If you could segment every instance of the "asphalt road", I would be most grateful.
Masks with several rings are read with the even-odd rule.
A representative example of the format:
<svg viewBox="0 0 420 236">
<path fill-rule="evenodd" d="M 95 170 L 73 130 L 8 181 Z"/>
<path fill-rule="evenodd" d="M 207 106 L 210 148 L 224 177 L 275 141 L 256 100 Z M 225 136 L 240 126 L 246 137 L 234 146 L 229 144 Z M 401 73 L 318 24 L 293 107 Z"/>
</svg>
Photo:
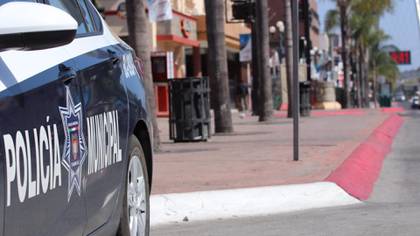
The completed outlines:
<svg viewBox="0 0 420 236">
<path fill-rule="evenodd" d="M 151 236 L 177 236 L 198 236 L 202 235 L 223 236 L 242 236 L 249 235 L 268 236 L 291 235 L 378 235 L 411 235 L 415 236 L 420 235 L 420 111 L 409 111 L 404 114 L 405 122 L 395 141 L 392 153 L 386 159 L 380 178 L 375 187 L 374 192 L 369 201 L 352 207 L 329 208 L 277 215 L 243 219 L 222 220 L 211 222 L 193 223 L 185 223 L 152 229 Z"/>
</svg>

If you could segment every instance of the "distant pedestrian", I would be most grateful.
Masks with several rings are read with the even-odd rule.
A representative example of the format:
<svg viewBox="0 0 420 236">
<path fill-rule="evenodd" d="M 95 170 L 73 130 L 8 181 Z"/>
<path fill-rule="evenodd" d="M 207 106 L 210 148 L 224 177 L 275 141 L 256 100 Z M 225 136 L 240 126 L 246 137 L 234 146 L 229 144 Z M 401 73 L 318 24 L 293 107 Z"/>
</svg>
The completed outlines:
<svg viewBox="0 0 420 236">
<path fill-rule="evenodd" d="M 249 92 L 248 91 L 248 87 L 249 87 L 247 83 L 243 82 L 241 82 L 238 87 L 238 93 L 240 101 L 240 111 L 242 112 L 246 112 L 248 109 L 248 96 Z"/>
</svg>

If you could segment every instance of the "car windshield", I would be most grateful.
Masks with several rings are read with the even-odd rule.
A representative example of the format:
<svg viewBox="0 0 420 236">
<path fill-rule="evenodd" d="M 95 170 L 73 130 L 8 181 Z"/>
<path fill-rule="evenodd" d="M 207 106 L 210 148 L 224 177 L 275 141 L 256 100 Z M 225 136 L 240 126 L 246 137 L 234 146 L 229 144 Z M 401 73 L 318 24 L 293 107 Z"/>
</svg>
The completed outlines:
<svg viewBox="0 0 420 236">
<path fill-rule="evenodd" d="M 0 0 L 0 5 L 2 5 L 9 2 L 36 2 L 33 0 Z"/>
</svg>

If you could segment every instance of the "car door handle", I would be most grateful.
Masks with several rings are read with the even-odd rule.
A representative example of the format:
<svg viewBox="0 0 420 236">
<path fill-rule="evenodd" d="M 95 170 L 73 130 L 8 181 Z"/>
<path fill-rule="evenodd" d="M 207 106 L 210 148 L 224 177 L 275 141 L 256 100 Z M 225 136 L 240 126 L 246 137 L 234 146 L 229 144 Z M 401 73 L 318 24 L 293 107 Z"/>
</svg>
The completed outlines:
<svg viewBox="0 0 420 236">
<path fill-rule="evenodd" d="M 112 64 L 116 65 L 117 64 L 119 63 L 120 59 L 117 57 L 113 57 L 112 60 Z"/>
<path fill-rule="evenodd" d="M 117 55 L 115 51 L 109 49 L 106 51 L 110 54 L 111 58 L 111 61 L 113 65 L 115 65 L 119 63 L 120 59 Z"/>
<path fill-rule="evenodd" d="M 66 85 L 68 85 L 72 80 L 76 78 L 77 75 L 75 70 L 69 67 L 67 67 L 63 65 L 64 66 L 60 66 L 60 70 L 59 79 Z"/>
</svg>

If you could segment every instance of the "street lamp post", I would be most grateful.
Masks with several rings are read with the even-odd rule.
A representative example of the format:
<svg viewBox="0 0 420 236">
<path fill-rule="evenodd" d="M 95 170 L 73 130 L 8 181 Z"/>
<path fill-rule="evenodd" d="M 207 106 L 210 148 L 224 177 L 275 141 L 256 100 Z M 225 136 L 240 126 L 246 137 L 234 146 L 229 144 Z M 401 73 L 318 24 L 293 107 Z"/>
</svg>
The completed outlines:
<svg viewBox="0 0 420 236">
<path fill-rule="evenodd" d="M 278 50 L 280 65 L 282 62 L 282 61 L 284 54 L 284 40 L 285 26 L 283 21 L 278 21 L 276 24 L 276 26 L 270 26 L 270 30 L 269 28 L 271 34 L 275 34 L 278 30 L 279 34 L 279 46 L 277 52 Z"/>
<path fill-rule="evenodd" d="M 269 31 L 273 36 L 273 49 L 277 52 L 278 58 L 277 56 L 278 61 L 273 59 L 272 67 L 273 78 L 275 78 L 279 80 L 279 82 L 274 82 L 273 80 L 273 83 L 277 83 L 279 84 L 273 86 L 273 92 L 275 93 L 279 91 L 280 91 L 280 100 L 276 97 L 277 98 L 273 101 L 280 101 L 280 105 L 282 102 L 282 89 L 281 66 L 284 53 L 284 39 L 285 27 L 283 21 L 278 21 L 275 26 L 271 26 L 269 27 Z M 277 47 L 276 33 L 280 33 L 278 35 L 279 42 L 278 40 L 278 45 Z M 274 105 L 277 106 L 277 104 Z"/>
</svg>

